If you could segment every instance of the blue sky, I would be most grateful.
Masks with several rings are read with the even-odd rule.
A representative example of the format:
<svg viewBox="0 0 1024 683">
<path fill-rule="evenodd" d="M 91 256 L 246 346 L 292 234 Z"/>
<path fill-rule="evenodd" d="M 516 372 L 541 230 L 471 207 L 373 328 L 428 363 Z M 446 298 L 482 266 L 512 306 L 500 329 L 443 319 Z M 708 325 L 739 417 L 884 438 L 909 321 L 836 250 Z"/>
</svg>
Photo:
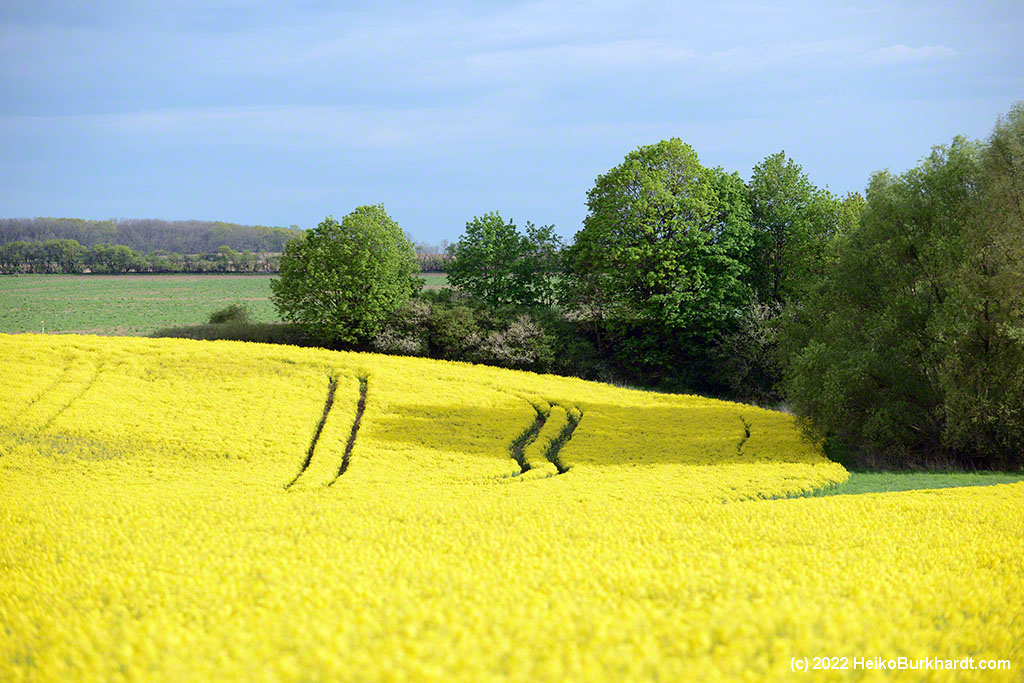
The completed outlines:
<svg viewBox="0 0 1024 683">
<path fill-rule="evenodd" d="M 0 4 L 0 216 L 150 217 L 312 227 L 327 214 L 344 215 L 360 204 L 380 203 L 418 241 L 455 240 L 471 217 L 494 209 L 517 222 L 553 223 L 566 238 L 579 229 L 594 180 L 638 146 L 675 136 L 693 145 L 704 164 L 737 171 L 746 179 L 754 163 L 783 148 L 817 183 L 841 194 L 864 189 L 871 172 L 885 168 L 900 172 L 956 134 L 985 138 L 999 115 L 1024 96 L 1024 3 L 808 3 L 436 2 L 46 2 Z"/>
</svg>

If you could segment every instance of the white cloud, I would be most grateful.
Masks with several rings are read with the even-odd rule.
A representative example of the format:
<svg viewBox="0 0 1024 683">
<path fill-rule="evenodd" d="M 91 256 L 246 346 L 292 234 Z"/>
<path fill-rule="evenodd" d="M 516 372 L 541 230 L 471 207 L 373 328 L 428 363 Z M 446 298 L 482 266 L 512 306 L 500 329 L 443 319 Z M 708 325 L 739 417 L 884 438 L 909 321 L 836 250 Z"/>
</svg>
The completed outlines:
<svg viewBox="0 0 1024 683">
<path fill-rule="evenodd" d="M 955 50 L 943 45 L 925 46 L 913 48 L 902 44 L 881 48 L 872 53 L 872 58 L 874 62 L 888 64 L 911 63 L 930 61 L 949 58 L 960 54 Z"/>
</svg>

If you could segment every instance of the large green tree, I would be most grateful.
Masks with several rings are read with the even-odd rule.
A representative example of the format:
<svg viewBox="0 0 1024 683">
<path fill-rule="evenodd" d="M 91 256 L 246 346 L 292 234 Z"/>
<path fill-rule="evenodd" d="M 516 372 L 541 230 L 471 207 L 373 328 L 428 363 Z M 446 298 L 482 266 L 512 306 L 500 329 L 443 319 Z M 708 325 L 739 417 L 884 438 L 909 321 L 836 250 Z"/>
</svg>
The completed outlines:
<svg viewBox="0 0 1024 683">
<path fill-rule="evenodd" d="M 1004 468 L 1024 465 L 1024 102 L 1017 104 L 1006 117 L 999 120 L 981 156 L 974 212 L 964 229 L 964 249 L 951 276 L 950 291 L 938 313 L 935 328 L 942 341 L 938 375 L 943 398 L 944 444 L 956 452 L 969 454 L 975 459 Z"/>
<path fill-rule="evenodd" d="M 281 258 L 280 277 L 271 281 L 274 302 L 282 318 L 302 325 L 311 333 L 328 342 L 355 343 L 365 341 L 376 333 L 385 317 L 409 299 L 420 284 L 414 275 L 418 271 L 414 248 L 398 225 L 386 212 L 382 205 L 358 207 L 339 222 L 329 216 L 311 231 L 287 244 Z"/>
<path fill-rule="evenodd" d="M 897 177 L 885 171 L 873 175 L 859 226 L 841 240 L 836 264 L 803 302 L 791 311 L 782 336 L 790 358 L 786 383 L 794 408 L 818 434 L 839 438 L 871 462 L 909 464 L 953 463 L 969 466 L 1020 467 L 1024 450 L 1024 216 L 1024 108 L 1018 106 L 1000 123 L 986 146 L 957 137 L 950 146 L 938 147 L 917 167 Z"/>
<path fill-rule="evenodd" d="M 446 268 L 449 284 L 494 306 L 511 304 L 528 306 L 552 304 L 554 299 L 554 280 L 557 275 L 562 244 L 552 225 L 535 226 L 528 221 L 523 235 L 511 220 L 506 222 L 498 212 L 491 212 L 467 222 L 464 234 L 447 249 L 451 259 Z"/>
<path fill-rule="evenodd" d="M 814 279 L 820 276 L 823 265 L 832 252 L 832 242 L 848 225 L 847 209 L 856 204 L 856 199 L 843 200 L 812 184 L 800 166 L 782 152 L 768 156 L 754 167 L 749 185 L 752 224 L 755 232 L 755 245 L 751 255 L 751 280 L 759 301 L 768 304 L 778 304 L 797 296 Z"/>
<path fill-rule="evenodd" d="M 747 254 L 753 242 L 746 188 L 737 175 L 702 166 L 694 149 L 676 137 L 632 151 L 622 163 L 599 177 L 588 195 L 588 214 L 569 252 L 570 276 L 566 282 L 579 307 L 591 310 L 609 320 L 636 321 L 669 331 L 677 339 L 712 339 L 726 329 L 751 294 L 745 280 Z"/>
<path fill-rule="evenodd" d="M 835 267 L 792 313 L 793 329 L 787 329 L 783 342 L 790 350 L 791 369 L 787 377 L 789 394 L 797 413 L 809 417 L 818 431 L 868 452 L 902 461 L 918 456 L 936 458 L 942 455 L 941 395 L 936 373 L 938 361 L 931 323 L 949 292 L 948 274 L 953 260 L 963 248 L 962 227 L 976 174 L 977 146 L 959 137 L 948 147 L 937 147 L 922 165 L 897 177 L 885 171 L 872 176 L 860 225 L 842 242 Z"/>
</svg>

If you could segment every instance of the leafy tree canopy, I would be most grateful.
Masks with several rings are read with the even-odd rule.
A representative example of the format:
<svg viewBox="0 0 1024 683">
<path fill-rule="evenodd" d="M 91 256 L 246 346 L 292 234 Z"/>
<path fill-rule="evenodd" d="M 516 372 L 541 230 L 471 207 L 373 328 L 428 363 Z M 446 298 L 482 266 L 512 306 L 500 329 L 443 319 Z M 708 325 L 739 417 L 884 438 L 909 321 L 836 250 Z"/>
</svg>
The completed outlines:
<svg viewBox="0 0 1024 683">
<path fill-rule="evenodd" d="M 414 248 L 396 222 L 389 217 L 382 205 L 358 207 L 339 222 L 329 216 L 303 237 L 288 243 L 281 258 L 280 277 L 271 281 L 274 302 L 283 319 L 300 324 L 316 336 L 329 342 L 356 343 L 366 340 L 376 333 L 385 317 L 398 308 L 417 290 L 420 281 L 413 276 L 418 270 Z"/>
<path fill-rule="evenodd" d="M 693 148 L 674 138 L 640 148 L 627 155 L 623 163 L 599 177 L 588 195 L 588 215 L 570 250 L 571 276 L 568 283 L 577 293 L 586 292 L 590 304 L 599 300 L 608 319 L 642 321 L 661 326 L 688 337 L 714 338 L 749 299 L 749 288 L 745 282 L 747 254 L 754 244 L 746 189 L 737 174 L 702 167 Z"/>
<path fill-rule="evenodd" d="M 820 276 L 823 265 L 830 257 L 834 240 L 857 219 L 849 213 L 860 206 L 860 195 L 853 195 L 843 200 L 813 185 L 799 166 L 782 151 L 766 158 L 754 167 L 749 187 L 755 242 L 751 262 L 751 279 L 757 298 L 763 303 L 776 304 L 797 296 L 812 281 Z"/>
<path fill-rule="evenodd" d="M 555 291 L 554 282 L 558 270 L 562 244 L 552 225 L 536 226 L 529 222 L 525 225 L 526 235 L 520 233 L 512 221 L 506 222 L 497 211 L 478 216 L 468 223 L 463 234 L 455 244 L 449 246 L 448 252 L 452 259 L 446 269 L 450 285 L 493 305 L 511 304 L 524 306 L 547 305 L 553 303 Z"/>
<path fill-rule="evenodd" d="M 781 338 L 789 359 L 786 383 L 794 408 L 819 435 L 835 436 L 868 458 L 883 458 L 882 464 L 1020 467 L 1024 450 L 1024 210 L 1024 107 L 1018 105 L 996 128 L 987 146 L 956 137 L 951 145 L 938 147 L 917 167 L 899 176 L 883 171 L 872 177 L 860 223 L 840 244 L 836 263 L 800 305 L 792 308 Z"/>
</svg>

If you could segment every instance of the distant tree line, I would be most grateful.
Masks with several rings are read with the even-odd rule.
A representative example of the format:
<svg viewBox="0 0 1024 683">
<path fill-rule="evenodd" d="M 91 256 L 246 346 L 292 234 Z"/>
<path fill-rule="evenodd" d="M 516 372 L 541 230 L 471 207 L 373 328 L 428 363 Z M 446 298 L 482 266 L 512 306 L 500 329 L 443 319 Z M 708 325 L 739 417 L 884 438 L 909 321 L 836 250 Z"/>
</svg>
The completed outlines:
<svg viewBox="0 0 1024 683">
<path fill-rule="evenodd" d="M 414 242 L 414 248 L 415 254 L 420 272 L 429 272 L 442 273 L 447 272 L 449 266 L 451 262 L 451 256 L 447 253 L 449 245 L 448 240 L 442 240 L 440 245 L 431 244 L 422 242 Z"/>
<path fill-rule="evenodd" d="M 84 273 L 107 274 L 148 273 L 258 273 L 277 272 L 281 255 L 247 251 L 239 252 L 226 245 L 208 253 L 186 254 L 158 250 L 143 254 L 127 246 L 101 243 L 88 248 L 72 239 L 52 239 L 38 242 L 14 241 L 0 246 L 0 274 L 73 274 Z"/>
<path fill-rule="evenodd" d="M 242 252 L 265 253 L 281 253 L 286 243 L 303 232 L 296 225 L 288 228 L 244 225 L 230 223 L 192 220 L 182 221 L 170 221 L 154 219 L 129 219 L 91 220 L 72 218 L 8 218 L 0 219 L 0 244 L 18 241 L 38 242 L 59 239 L 76 240 L 81 246 L 90 247 L 100 244 L 122 245 L 144 254 L 156 251 L 187 254 L 214 253 L 223 245 Z"/>
<path fill-rule="evenodd" d="M 99 221 L 69 218 L 0 219 L 0 274 L 148 273 L 274 273 L 278 272 L 281 253 L 288 242 L 305 234 L 300 228 L 272 228 L 215 222 L 142 219 Z M 421 272 L 444 272 L 450 261 L 446 241 L 439 245 L 420 243 L 415 244 L 416 261 Z"/>
</svg>

